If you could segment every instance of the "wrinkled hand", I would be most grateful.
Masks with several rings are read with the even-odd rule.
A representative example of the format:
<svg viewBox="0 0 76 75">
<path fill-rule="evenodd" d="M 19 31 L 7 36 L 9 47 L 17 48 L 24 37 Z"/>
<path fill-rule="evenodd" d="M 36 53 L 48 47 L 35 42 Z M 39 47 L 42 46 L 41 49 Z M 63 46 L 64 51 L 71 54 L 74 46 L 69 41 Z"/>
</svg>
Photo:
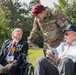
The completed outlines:
<svg viewBox="0 0 76 75">
<path fill-rule="evenodd" d="M 27 40 L 28 44 L 29 49 L 31 47 L 31 43 L 28 41 Z"/>
<path fill-rule="evenodd" d="M 28 43 L 30 49 L 31 46 L 31 43 Z"/>
<path fill-rule="evenodd" d="M 46 51 L 46 56 L 48 56 L 54 58 L 54 52 L 48 49 Z"/>
<path fill-rule="evenodd" d="M 59 64 L 61 59 L 59 58 L 55 58 L 53 59 L 56 64 Z"/>
<path fill-rule="evenodd" d="M 2 72 L 5 72 L 3 73 L 7 72 L 8 68 L 8 66 L 12 65 L 11 64 L 7 64 L 3 69 Z"/>
</svg>

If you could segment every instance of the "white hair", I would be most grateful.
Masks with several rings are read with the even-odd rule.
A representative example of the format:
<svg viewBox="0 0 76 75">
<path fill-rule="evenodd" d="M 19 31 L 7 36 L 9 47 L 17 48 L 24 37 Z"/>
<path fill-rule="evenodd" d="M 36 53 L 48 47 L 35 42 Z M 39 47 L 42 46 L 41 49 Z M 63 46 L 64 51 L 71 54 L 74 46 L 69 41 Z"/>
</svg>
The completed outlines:
<svg viewBox="0 0 76 75">
<path fill-rule="evenodd" d="M 12 32 L 12 34 L 16 31 L 18 30 L 23 34 L 22 30 L 19 28 L 15 28 Z"/>
</svg>

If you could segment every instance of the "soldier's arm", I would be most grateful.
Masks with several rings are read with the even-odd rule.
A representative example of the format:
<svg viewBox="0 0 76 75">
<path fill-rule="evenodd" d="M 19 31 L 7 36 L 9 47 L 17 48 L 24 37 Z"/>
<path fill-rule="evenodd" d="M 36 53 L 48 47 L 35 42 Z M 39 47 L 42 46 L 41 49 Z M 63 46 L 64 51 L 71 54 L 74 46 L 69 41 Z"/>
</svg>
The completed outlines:
<svg viewBox="0 0 76 75">
<path fill-rule="evenodd" d="M 30 45 L 33 41 L 34 43 L 35 38 L 36 40 L 36 36 L 37 36 L 40 29 L 36 19 L 34 19 L 33 27 L 28 38 L 28 41 Z"/>
<path fill-rule="evenodd" d="M 68 25 L 69 25 L 69 24 L 66 17 L 59 9 L 55 9 L 54 12 L 56 20 L 57 25 L 59 25 L 59 27 L 63 29 Z"/>
</svg>

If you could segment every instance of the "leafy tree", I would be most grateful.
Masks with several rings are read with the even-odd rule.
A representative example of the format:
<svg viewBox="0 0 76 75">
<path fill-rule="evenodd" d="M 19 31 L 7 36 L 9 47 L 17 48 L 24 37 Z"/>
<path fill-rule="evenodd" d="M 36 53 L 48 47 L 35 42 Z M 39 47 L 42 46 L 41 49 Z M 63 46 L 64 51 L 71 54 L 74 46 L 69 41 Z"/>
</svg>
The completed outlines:
<svg viewBox="0 0 76 75">
<path fill-rule="evenodd" d="M 1 0 L 0 2 L 3 6 L 2 9 L 4 10 L 6 19 L 10 20 L 9 26 L 11 27 L 9 28 L 16 28 L 17 27 L 22 28 L 23 32 L 27 32 L 27 31 L 31 30 L 30 27 L 31 29 L 30 24 L 32 24 L 31 22 L 32 22 L 29 16 L 29 9 L 30 9 L 28 5 L 25 3 L 22 4 L 18 1 L 20 0 Z M 33 25 L 31 25 L 31 26 L 32 26 Z"/>
<path fill-rule="evenodd" d="M 10 20 L 10 22 L 8 24 L 11 29 L 18 27 L 22 29 L 24 34 L 23 35 L 23 39 L 27 40 L 27 38 L 29 35 L 32 28 L 33 20 L 34 19 L 31 15 L 31 10 L 36 3 L 40 3 L 40 0 L 33 0 L 30 2 L 29 2 L 28 6 L 26 3 L 22 3 L 18 1 L 20 0 L 0 0 L 0 4 L 2 5 L 1 8 L 2 8 L 5 15 L 5 20 L 8 19 L 6 20 Z M 43 38 L 41 36 L 41 34 L 40 34 L 36 37 L 40 37 L 37 39 L 36 40 L 35 44 L 36 42 L 37 45 L 40 45 L 38 44 L 37 43 L 40 41 L 36 41 L 39 40 L 39 38 Z"/>
<path fill-rule="evenodd" d="M 11 30 L 8 26 L 8 25 L 10 21 L 10 20 L 5 19 L 5 15 L 2 9 L 0 9 L 0 49 L 1 47 L 1 46 L 4 40 L 10 38 L 10 35 L 9 35 L 11 31 Z"/>
<path fill-rule="evenodd" d="M 66 16 L 68 21 L 72 24 L 76 25 L 76 0 L 59 0 L 59 5 L 54 3 L 55 4 L 55 8 L 56 7 L 62 10 L 62 11 Z"/>
</svg>

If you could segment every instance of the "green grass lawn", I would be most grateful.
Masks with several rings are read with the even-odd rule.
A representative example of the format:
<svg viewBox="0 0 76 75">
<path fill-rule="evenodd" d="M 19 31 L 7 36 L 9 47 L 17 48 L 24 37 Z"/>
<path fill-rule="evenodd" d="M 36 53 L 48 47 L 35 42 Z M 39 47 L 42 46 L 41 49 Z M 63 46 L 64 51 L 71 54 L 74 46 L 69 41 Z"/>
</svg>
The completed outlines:
<svg viewBox="0 0 76 75">
<path fill-rule="evenodd" d="M 29 55 L 30 57 L 29 62 L 33 64 L 34 68 L 35 67 L 36 59 L 40 57 L 44 57 L 43 50 L 44 49 L 38 48 L 31 48 L 33 49 L 29 49 Z"/>
</svg>

